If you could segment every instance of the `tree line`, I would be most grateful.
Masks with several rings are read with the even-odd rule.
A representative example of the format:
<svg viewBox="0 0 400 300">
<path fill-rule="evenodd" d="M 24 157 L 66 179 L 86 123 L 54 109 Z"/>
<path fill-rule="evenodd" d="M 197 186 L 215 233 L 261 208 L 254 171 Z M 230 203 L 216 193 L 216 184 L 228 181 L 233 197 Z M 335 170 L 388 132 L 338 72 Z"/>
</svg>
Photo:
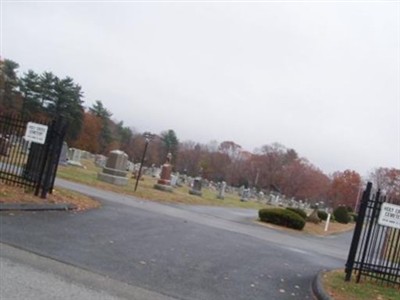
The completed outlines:
<svg viewBox="0 0 400 300">
<path fill-rule="evenodd" d="M 364 183 L 360 174 L 353 170 L 340 171 L 327 175 L 305 158 L 299 156 L 296 151 L 277 143 L 267 144 L 251 153 L 232 141 L 214 142 L 203 144 L 192 141 L 179 141 L 174 130 L 169 129 L 152 136 L 145 159 L 145 166 L 162 165 L 168 152 L 172 153 L 175 171 L 192 176 L 199 176 L 212 181 L 226 181 L 229 185 L 252 187 L 268 192 L 272 191 L 281 193 L 289 197 L 315 202 L 321 202 L 334 207 L 341 205 L 353 207 L 360 196 L 360 192 Z M 119 149 L 128 154 L 130 161 L 140 162 L 146 142 L 146 136 L 112 118 L 112 112 L 106 108 L 101 100 L 95 100 L 91 107 L 84 108 L 82 87 L 69 77 L 60 78 L 51 72 L 36 73 L 32 69 L 18 77 L 18 65 L 14 60 L 0 60 L 0 112 L 19 114 L 28 118 L 45 118 L 50 119 L 62 116 L 70 123 L 66 138 L 68 146 L 79 148 L 97 154 L 107 155 L 111 150 Z M 370 173 L 367 179 L 373 181 L 376 187 L 381 188 L 391 197 L 400 199 L 400 169 L 379 167 Z"/>
</svg>

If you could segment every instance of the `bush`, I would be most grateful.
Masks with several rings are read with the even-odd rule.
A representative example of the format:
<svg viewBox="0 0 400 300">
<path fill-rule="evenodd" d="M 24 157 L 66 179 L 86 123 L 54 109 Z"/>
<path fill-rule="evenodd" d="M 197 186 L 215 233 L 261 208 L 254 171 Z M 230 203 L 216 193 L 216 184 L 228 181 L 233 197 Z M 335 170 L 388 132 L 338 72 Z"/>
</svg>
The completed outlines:
<svg viewBox="0 0 400 300">
<path fill-rule="evenodd" d="M 318 216 L 321 220 L 326 221 L 328 217 L 328 213 L 324 211 L 319 210 L 318 212 Z"/>
<path fill-rule="evenodd" d="M 334 216 L 336 221 L 340 223 L 345 224 L 349 223 L 350 219 L 350 216 L 346 207 L 342 206 L 336 208 L 333 213 Z"/>
<path fill-rule="evenodd" d="M 304 219 L 308 218 L 307 217 L 307 215 L 305 211 L 299 208 L 297 208 L 287 207 L 286 209 L 294 212 L 298 214 Z"/>
<path fill-rule="evenodd" d="M 357 222 L 357 218 L 359 216 L 355 213 L 351 213 L 350 215 L 351 221 L 356 223 Z"/>
<path fill-rule="evenodd" d="M 274 224 L 279 225 L 298 230 L 302 230 L 304 227 L 306 222 L 300 215 L 290 210 L 286 209 L 276 208 L 270 209 L 259 209 L 259 217 L 261 221 Z"/>
</svg>

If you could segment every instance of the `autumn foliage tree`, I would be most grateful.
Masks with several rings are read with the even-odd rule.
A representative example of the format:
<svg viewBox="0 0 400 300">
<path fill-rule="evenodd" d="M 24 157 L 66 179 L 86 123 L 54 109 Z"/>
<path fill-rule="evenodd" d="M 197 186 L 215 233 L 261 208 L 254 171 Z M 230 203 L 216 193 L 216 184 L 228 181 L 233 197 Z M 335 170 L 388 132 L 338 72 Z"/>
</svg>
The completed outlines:
<svg viewBox="0 0 400 300">
<path fill-rule="evenodd" d="M 99 137 L 101 132 L 102 126 L 102 120 L 97 116 L 89 112 L 85 112 L 84 116 L 82 129 L 77 139 L 71 143 L 71 146 L 77 148 L 82 149 L 88 151 L 92 153 L 100 153 L 100 146 L 98 137 Z"/>
<path fill-rule="evenodd" d="M 379 189 L 386 195 L 397 203 L 400 203 L 400 169 L 390 168 L 386 168 L 380 167 L 382 168 L 377 168 L 372 172 L 371 172 L 369 176 L 369 180 L 373 183 L 373 186 L 377 189 Z"/>
<path fill-rule="evenodd" d="M 318 202 L 325 201 L 330 185 L 330 179 L 320 170 L 306 160 L 304 159 L 296 159 L 284 167 L 280 176 L 280 186 L 282 191 L 286 196 L 304 200 L 308 200 L 314 203 Z"/>
<path fill-rule="evenodd" d="M 354 208 L 358 198 L 362 182 L 361 177 L 356 171 L 350 170 L 346 170 L 343 172 L 337 172 L 333 174 L 332 182 L 331 187 L 329 193 L 329 198 L 330 202 L 333 207 L 342 206 L 346 206 Z"/>
</svg>

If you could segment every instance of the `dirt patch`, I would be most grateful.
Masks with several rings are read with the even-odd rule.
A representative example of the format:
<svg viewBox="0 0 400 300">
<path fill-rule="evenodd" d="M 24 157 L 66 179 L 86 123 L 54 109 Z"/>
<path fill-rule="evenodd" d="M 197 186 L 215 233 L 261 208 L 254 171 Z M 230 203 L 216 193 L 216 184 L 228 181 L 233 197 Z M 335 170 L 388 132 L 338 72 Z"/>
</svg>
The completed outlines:
<svg viewBox="0 0 400 300">
<path fill-rule="evenodd" d="M 93 199 L 84 195 L 61 188 L 54 189 L 52 194 L 48 194 L 47 198 L 43 199 L 34 195 L 34 191 L 30 189 L 26 189 L 18 187 L 6 185 L 4 183 L 0 183 L 0 203 L 9 204 L 72 204 L 77 207 L 76 210 L 81 211 L 100 207 L 100 203 Z"/>
</svg>

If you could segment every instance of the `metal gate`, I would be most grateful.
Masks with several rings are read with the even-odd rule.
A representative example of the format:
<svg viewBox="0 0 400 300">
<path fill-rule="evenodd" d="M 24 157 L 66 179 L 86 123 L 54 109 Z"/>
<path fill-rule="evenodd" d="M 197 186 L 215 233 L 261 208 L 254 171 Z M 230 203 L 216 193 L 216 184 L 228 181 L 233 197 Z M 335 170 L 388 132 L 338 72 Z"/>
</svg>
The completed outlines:
<svg viewBox="0 0 400 300">
<path fill-rule="evenodd" d="M 45 198 L 48 192 L 52 192 L 63 141 L 65 136 L 67 126 L 61 117 L 53 121 L 29 120 L 13 115 L 4 115 L 0 114 L 0 180 L 6 184 L 29 188 L 33 190 L 35 195 Z M 44 139 L 40 141 L 27 137 L 28 132 L 35 134 L 35 127 L 40 129 L 45 128 L 46 134 L 41 137 Z M 29 125 L 34 130 L 28 130 Z"/>
<path fill-rule="evenodd" d="M 345 271 L 346 273 L 346 281 L 350 280 L 353 273 L 356 275 L 356 282 L 360 281 L 361 277 L 369 278 L 385 284 L 400 288 L 400 231 L 397 220 L 400 218 L 400 206 L 391 205 L 394 209 L 393 214 L 389 214 L 393 221 L 391 225 L 379 224 L 378 221 L 383 203 L 390 203 L 390 199 L 382 195 L 379 190 L 376 194 L 372 194 L 372 183 L 368 183 L 363 195 L 351 245 Z"/>
</svg>

